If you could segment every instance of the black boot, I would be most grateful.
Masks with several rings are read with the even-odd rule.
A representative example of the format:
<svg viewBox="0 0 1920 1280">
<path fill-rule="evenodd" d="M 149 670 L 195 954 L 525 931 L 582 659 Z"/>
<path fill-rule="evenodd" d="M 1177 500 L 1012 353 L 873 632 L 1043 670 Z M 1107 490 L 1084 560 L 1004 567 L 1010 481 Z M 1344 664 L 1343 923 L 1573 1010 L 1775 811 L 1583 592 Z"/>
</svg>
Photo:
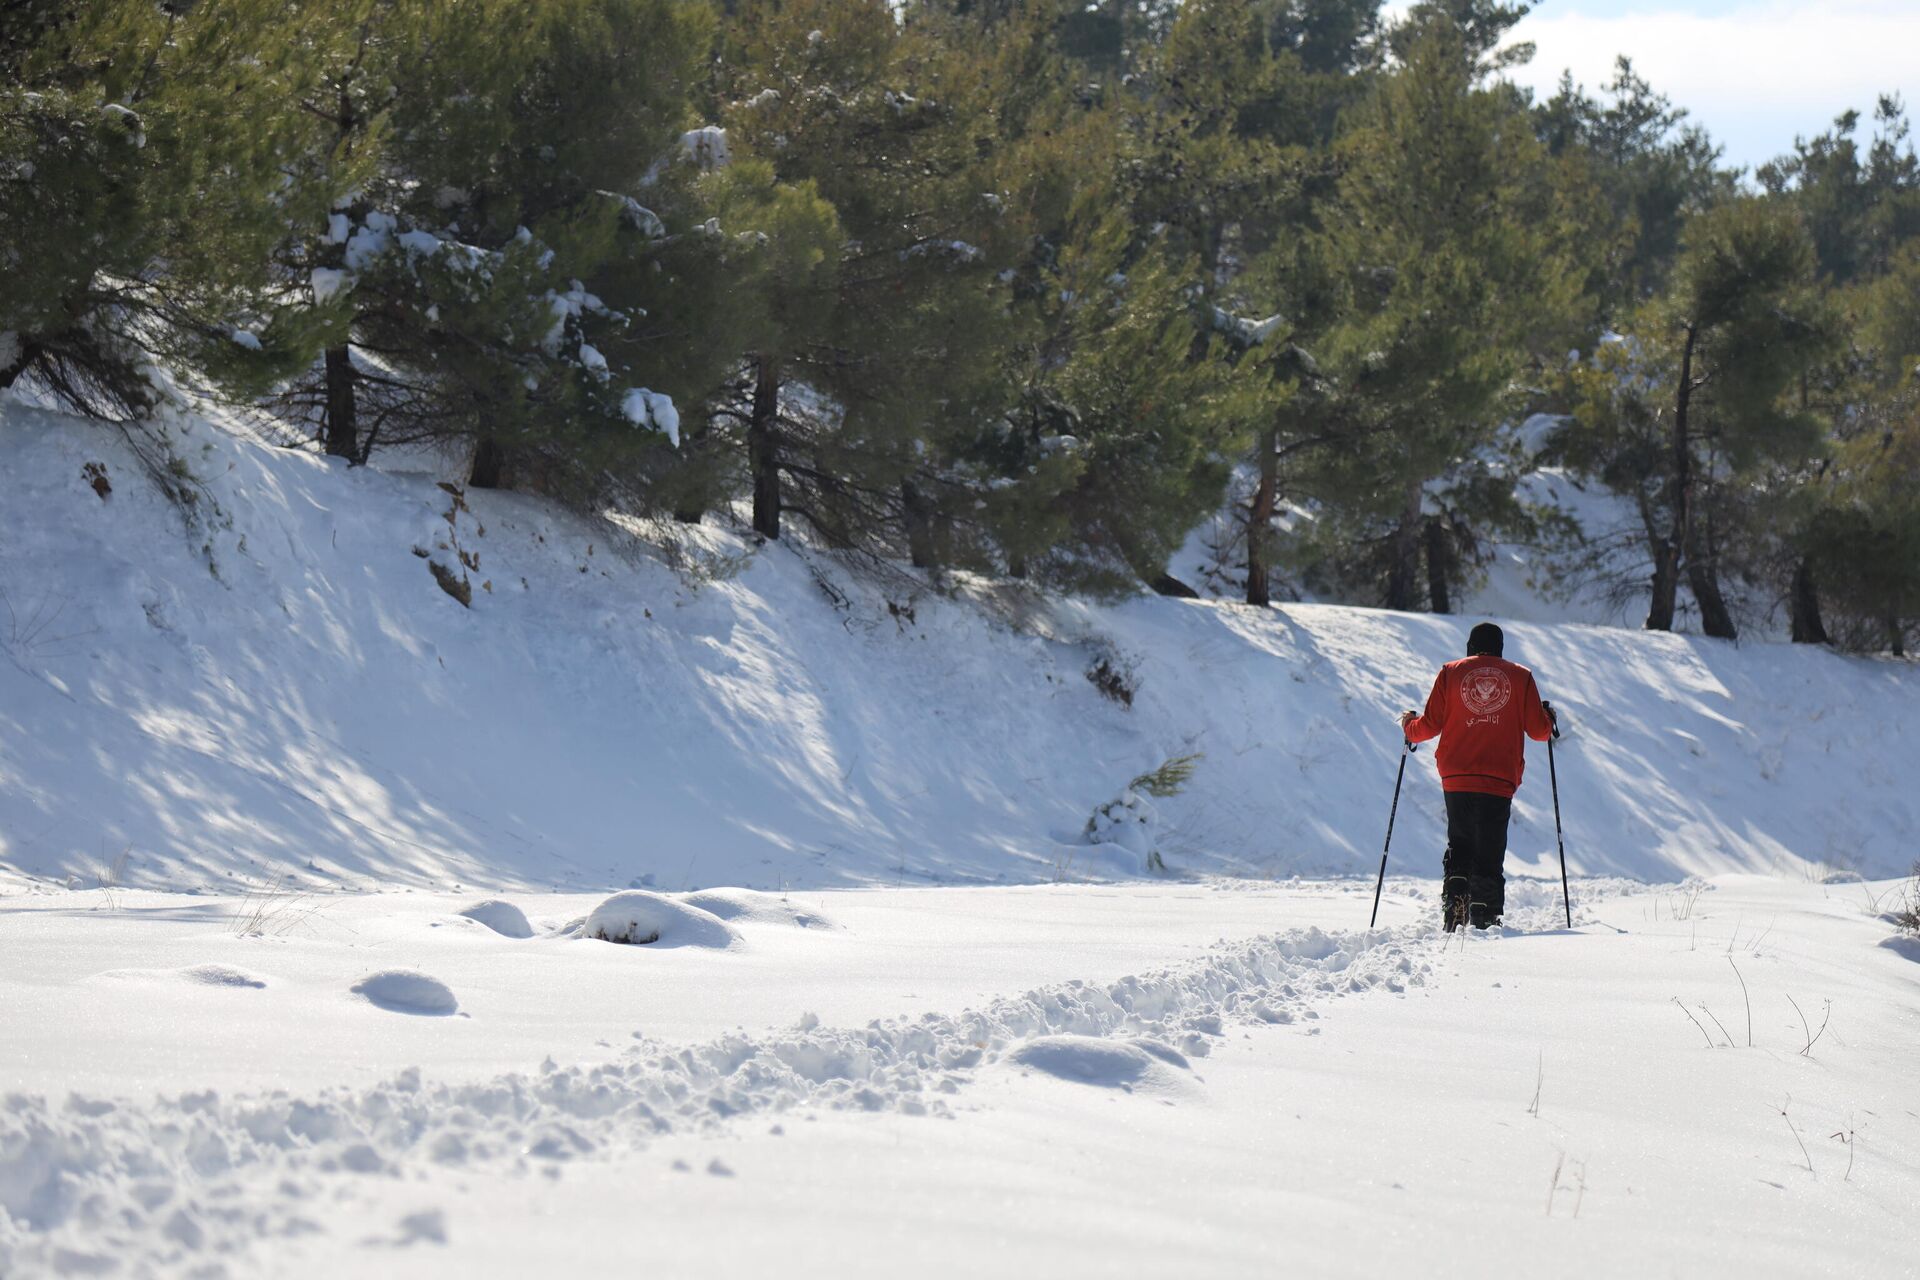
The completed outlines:
<svg viewBox="0 0 1920 1280">
<path fill-rule="evenodd" d="M 1501 923 L 1504 907 L 1504 875 L 1496 877 L 1474 877 L 1470 883 L 1468 918 L 1472 928 L 1483 929 L 1497 926 Z"/>
<path fill-rule="evenodd" d="M 1444 928 L 1448 933 L 1464 927 L 1471 921 L 1471 898 L 1467 877 L 1449 874 L 1444 878 L 1442 900 Z"/>
</svg>

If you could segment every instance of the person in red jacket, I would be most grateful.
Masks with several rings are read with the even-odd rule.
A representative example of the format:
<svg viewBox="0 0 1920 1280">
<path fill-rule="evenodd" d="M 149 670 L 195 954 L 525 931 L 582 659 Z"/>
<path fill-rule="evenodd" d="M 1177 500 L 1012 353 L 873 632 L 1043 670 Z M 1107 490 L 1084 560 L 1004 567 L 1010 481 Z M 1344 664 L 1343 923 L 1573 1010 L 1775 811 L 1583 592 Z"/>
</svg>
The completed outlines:
<svg viewBox="0 0 1920 1280">
<path fill-rule="evenodd" d="M 1442 779 L 1448 822 L 1448 843 L 1443 862 L 1443 913 L 1449 932 L 1465 923 L 1481 929 L 1499 923 L 1504 907 L 1504 857 L 1513 796 L 1521 783 L 1524 769 L 1524 738 L 1547 741 L 1553 730 L 1553 714 L 1543 702 L 1530 669 L 1502 658 L 1504 635 L 1497 625 L 1485 621 L 1471 628 L 1466 657 L 1443 665 L 1436 678 L 1423 712 L 1407 711 L 1399 718 L 1407 741 L 1416 743 L 1439 737 L 1435 760 Z"/>
</svg>

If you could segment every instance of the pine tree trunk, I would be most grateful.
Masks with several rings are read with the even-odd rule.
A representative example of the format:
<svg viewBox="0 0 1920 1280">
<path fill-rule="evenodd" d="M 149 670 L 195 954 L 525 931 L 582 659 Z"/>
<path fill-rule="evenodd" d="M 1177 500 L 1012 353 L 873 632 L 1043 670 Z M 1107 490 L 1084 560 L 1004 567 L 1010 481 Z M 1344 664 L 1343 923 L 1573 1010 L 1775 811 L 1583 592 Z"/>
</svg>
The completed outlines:
<svg viewBox="0 0 1920 1280">
<path fill-rule="evenodd" d="M 1899 619 L 1894 617 L 1889 617 L 1886 623 L 1888 634 L 1891 655 L 1896 658 L 1904 658 L 1906 654 L 1904 643 L 1904 629 Z"/>
<path fill-rule="evenodd" d="M 1653 547 L 1654 570 L 1651 582 L 1651 602 L 1644 629 L 1666 631 L 1672 631 L 1676 606 L 1679 558 L 1677 545 L 1668 538 L 1662 537 L 1656 541 Z"/>
<path fill-rule="evenodd" d="M 1027 559 L 1022 555 L 1009 553 L 1007 561 L 1007 574 L 1010 579 L 1023 580 L 1028 576 L 1029 568 Z"/>
<path fill-rule="evenodd" d="M 490 434 L 480 437 L 475 446 L 468 484 L 470 488 L 497 489 L 504 487 L 506 466 L 505 452 L 495 436 Z"/>
<path fill-rule="evenodd" d="M 1829 644 L 1829 636 L 1824 626 L 1817 589 L 1809 560 L 1804 557 L 1799 561 L 1794 574 L 1790 596 L 1791 641 L 1795 643 Z"/>
<path fill-rule="evenodd" d="M 1644 629 L 1671 631 L 1674 621 L 1682 550 L 1688 539 L 1692 482 L 1691 463 L 1691 444 L 1688 433 L 1688 414 L 1693 387 L 1691 366 L 1695 342 L 1695 329 L 1690 325 L 1687 332 L 1676 396 L 1672 443 L 1672 472 L 1669 478 L 1669 500 L 1672 522 L 1670 533 L 1654 547 L 1654 568 L 1649 612 Z"/>
<path fill-rule="evenodd" d="M 352 462 L 360 462 L 357 423 L 356 375 L 351 362 L 350 349 L 344 344 L 324 350 L 325 387 L 325 404 L 322 427 L 324 448 L 327 455 L 345 458 Z"/>
<path fill-rule="evenodd" d="M 1266 606 L 1270 604 L 1271 576 L 1269 553 L 1272 536 L 1271 522 L 1277 504 L 1277 432 L 1270 427 L 1259 436 L 1260 464 L 1259 480 L 1249 515 L 1246 535 L 1248 563 L 1246 601 L 1249 605 Z"/>
<path fill-rule="evenodd" d="M 750 412 L 747 436 L 753 498 L 752 524 L 755 531 L 766 538 L 776 539 L 780 536 L 781 500 L 777 422 L 779 395 L 778 371 L 773 357 L 761 356 L 756 361 L 755 388 Z"/>
<path fill-rule="evenodd" d="M 1709 637 L 1725 639 L 1738 639 L 1737 628 L 1720 588 L 1711 558 L 1691 555 L 1686 558 L 1686 570 L 1690 588 L 1700 609 L 1703 633 Z"/>
<path fill-rule="evenodd" d="M 29 366 L 37 355 L 38 349 L 35 344 L 24 336 L 16 335 L 17 351 L 14 359 L 4 366 L 0 366 L 0 391 L 9 388 Z"/>
<path fill-rule="evenodd" d="M 1416 584 L 1421 547 L 1421 482 L 1415 481 L 1409 485 L 1404 506 L 1399 522 L 1391 536 L 1385 607 L 1392 610 L 1413 611 L 1416 607 Z"/>
<path fill-rule="evenodd" d="M 937 552 L 931 514 L 921 492 L 908 480 L 901 483 L 901 501 L 911 563 L 915 568 L 933 569 L 937 562 Z"/>
<path fill-rule="evenodd" d="M 1449 581 L 1452 565 L 1452 555 L 1446 529 L 1442 521 L 1437 517 L 1426 520 L 1426 554 L 1430 610 L 1436 614 L 1448 614 L 1452 613 L 1449 589 Z"/>
</svg>

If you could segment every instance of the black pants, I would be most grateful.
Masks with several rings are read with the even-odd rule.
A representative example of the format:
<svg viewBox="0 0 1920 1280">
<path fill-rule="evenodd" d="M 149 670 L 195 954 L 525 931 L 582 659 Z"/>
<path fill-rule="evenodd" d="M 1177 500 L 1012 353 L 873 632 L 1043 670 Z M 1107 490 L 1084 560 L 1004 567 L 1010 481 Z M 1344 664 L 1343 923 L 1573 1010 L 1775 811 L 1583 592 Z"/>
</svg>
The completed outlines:
<svg viewBox="0 0 1920 1280">
<path fill-rule="evenodd" d="M 1504 863 L 1512 798 L 1480 793 L 1451 791 L 1445 793 L 1448 827 L 1448 845 L 1443 862 L 1444 880 L 1443 907 L 1445 923 L 1450 930 L 1463 921 L 1481 929 L 1499 922 L 1504 909 Z"/>
</svg>

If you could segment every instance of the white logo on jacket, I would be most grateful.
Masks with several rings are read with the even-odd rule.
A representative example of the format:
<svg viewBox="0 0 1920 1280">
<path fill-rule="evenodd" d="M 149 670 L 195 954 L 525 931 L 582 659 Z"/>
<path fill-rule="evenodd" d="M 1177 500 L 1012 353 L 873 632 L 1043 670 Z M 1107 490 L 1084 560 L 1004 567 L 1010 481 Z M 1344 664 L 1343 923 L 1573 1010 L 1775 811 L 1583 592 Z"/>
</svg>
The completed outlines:
<svg viewBox="0 0 1920 1280">
<path fill-rule="evenodd" d="M 1470 716 L 1469 726 L 1483 721 L 1498 722 L 1498 713 L 1506 707 L 1512 697 L 1511 682 L 1507 673 L 1499 667 L 1485 666 L 1466 671 L 1461 678 L 1460 691 L 1462 701 Z"/>
</svg>

